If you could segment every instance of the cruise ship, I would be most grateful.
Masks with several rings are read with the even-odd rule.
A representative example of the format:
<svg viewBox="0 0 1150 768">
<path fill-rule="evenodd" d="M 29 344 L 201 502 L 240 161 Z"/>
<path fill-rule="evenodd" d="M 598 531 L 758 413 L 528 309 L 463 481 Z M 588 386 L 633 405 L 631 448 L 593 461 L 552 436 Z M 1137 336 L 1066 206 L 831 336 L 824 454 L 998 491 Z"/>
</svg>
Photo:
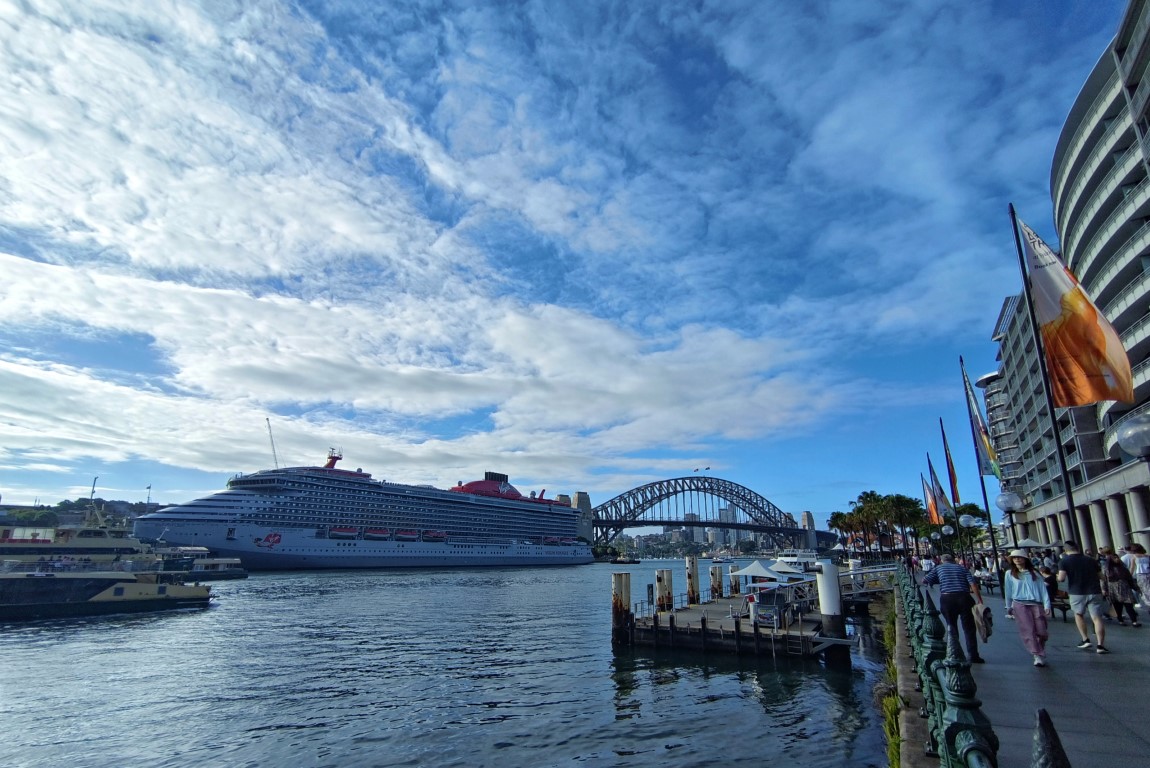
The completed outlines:
<svg viewBox="0 0 1150 768">
<path fill-rule="evenodd" d="M 224 490 L 185 504 L 166 507 L 137 518 L 133 533 L 142 540 L 162 540 L 171 545 L 206 547 L 220 557 L 238 557 L 248 570 L 279 570 L 353 568 L 517 566 L 577 565 L 591 562 L 592 515 L 588 504 L 576 509 L 567 496 L 545 499 L 544 492 L 523 496 L 501 473 L 487 472 L 483 480 L 462 483 L 448 490 L 376 480 L 368 473 L 335 468 L 343 455 L 333 448 L 324 466 L 277 468 L 232 476 Z"/>
</svg>

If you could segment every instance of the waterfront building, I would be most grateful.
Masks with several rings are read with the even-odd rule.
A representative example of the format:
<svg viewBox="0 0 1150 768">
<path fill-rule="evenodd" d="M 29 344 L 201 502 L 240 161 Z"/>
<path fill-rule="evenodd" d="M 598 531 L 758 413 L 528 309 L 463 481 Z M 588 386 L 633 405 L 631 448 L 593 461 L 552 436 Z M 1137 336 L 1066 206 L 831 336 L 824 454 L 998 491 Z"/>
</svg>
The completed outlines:
<svg viewBox="0 0 1150 768">
<path fill-rule="evenodd" d="M 1079 534 L 1086 549 L 1138 541 L 1150 547 L 1150 535 L 1131 532 L 1150 527 L 1147 510 L 1150 475 L 1147 463 L 1125 453 L 1117 442 L 1117 429 L 1127 420 L 1150 412 L 1150 1 L 1131 0 L 1119 23 L 1117 33 L 1088 76 L 1067 117 L 1054 152 L 1051 175 L 1054 221 L 1062 258 L 1121 337 L 1134 371 L 1134 403 L 1104 402 L 1089 406 L 1056 409 L 1055 420 L 1049 418 L 1025 302 L 1021 294 L 1005 299 L 991 337 L 999 344 L 999 369 L 977 380 L 984 391 L 988 425 L 1003 470 L 1002 489 L 1018 493 L 1024 505 L 1014 518 L 1016 534 L 1056 543 Z M 1057 452 L 1060 444 L 1066 459 L 1074 503 L 1072 523 Z"/>
</svg>

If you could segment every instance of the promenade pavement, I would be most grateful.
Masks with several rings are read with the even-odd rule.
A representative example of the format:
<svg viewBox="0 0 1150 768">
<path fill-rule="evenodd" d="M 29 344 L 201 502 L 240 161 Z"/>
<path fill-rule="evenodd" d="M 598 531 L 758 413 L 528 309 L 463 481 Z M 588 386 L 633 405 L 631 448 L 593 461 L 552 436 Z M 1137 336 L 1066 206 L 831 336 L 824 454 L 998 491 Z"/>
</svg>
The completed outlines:
<svg viewBox="0 0 1150 768">
<path fill-rule="evenodd" d="M 998 764 L 1003 768 L 1030 767 L 1037 709 L 1046 708 L 1073 768 L 1102 768 L 1108 766 L 1150 765 L 1150 728 L 1148 690 L 1150 683 L 1150 610 L 1138 608 L 1144 627 L 1119 626 L 1116 621 L 1107 621 L 1105 643 L 1112 653 L 1105 655 L 1075 647 L 1080 640 L 1071 612 L 1064 623 L 1058 610 L 1050 620 L 1046 667 L 1034 667 L 1032 657 L 1023 646 L 1014 621 L 1006 618 L 1003 598 L 984 594 L 984 602 L 994 611 L 993 635 L 979 649 L 986 663 L 971 665 L 982 707 L 1000 741 Z M 937 603 L 937 587 L 931 591 Z M 1095 640 L 1091 624 L 1090 639 Z"/>
</svg>

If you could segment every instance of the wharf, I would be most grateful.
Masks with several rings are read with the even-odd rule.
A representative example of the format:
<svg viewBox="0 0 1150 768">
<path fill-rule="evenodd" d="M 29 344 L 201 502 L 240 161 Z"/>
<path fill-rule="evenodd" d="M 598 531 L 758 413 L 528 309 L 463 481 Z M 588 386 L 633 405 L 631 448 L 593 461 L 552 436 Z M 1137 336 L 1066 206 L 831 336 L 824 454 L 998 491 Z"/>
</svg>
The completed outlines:
<svg viewBox="0 0 1150 768">
<path fill-rule="evenodd" d="M 1013 621 L 1006 619 L 1003 598 L 984 595 L 984 603 L 991 608 L 994 616 L 993 632 L 987 643 L 980 643 L 980 652 L 987 663 L 971 665 L 977 688 L 975 695 L 1000 742 L 997 758 L 1001 768 L 1022 768 L 1031 765 L 1037 709 L 1047 709 L 1072 767 L 1138 765 L 1150 754 L 1150 732 L 1146 721 L 1145 684 L 1150 678 L 1150 627 L 1134 628 L 1107 621 L 1105 644 L 1113 653 L 1104 656 L 1075 647 L 1080 639 L 1072 614 L 1065 622 L 1057 612 L 1049 622 L 1046 667 L 1036 668 L 1023 646 Z M 938 759 L 922 756 L 921 741 L 903 732 L 903 766 L 938 766 Z M 1141 620 L 1150 624 L 1150 611 L 1140 607 Z M 910 694 L 920 697 L 912 702 L 916 708 L 921 702 L 921 694 Z M 900 676 L 900 693 L 908 694 Z M 1091 626 L 1090 639 L 1095 640 Z"/>
<path fill-rule="evenodd" d="M 739 616 L 745 595 L 736 594 L 701 604 L 692 605 L 635 619 L 629 643 L 638 646 L 689 649 L 705 652 L 765 655 L 817 656 L 832 645 L 854 645 L 858 640 L 851 638 L 832 638 L 823 636 L 821 616 L 817 614 L 801 615 L 787 626 L 776 629 L 754 624 L 746 614 Z"/>
</svg>

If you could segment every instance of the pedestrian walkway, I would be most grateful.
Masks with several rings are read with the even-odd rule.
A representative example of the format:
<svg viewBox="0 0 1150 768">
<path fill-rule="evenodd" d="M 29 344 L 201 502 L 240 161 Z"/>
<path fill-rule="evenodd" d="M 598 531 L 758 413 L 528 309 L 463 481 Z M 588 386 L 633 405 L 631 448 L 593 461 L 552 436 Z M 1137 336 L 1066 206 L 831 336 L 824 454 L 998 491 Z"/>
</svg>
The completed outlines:
<svg viewBox="0 0 1150 768">
<path fill-rule="evenodd" d="M 1094 649 L 1084 650 L 1075 647 L 1080 640 L 1071 612 L 1064 624 L 1059 611 L 1049 620 L 1050 638 L 1047 644 L 1047 667 L 1037 668 L 1023 646 L 1014 622 L 1006 618 L 1003 598 L 983 595 L 994 616 L 993 632 L 987 643 L 980 643 L 980 652 L 987 663 L 971 665 L 983 709 L 1000 741 L 998 764 L 1003 768 L 1030 767 L 1037 709 L 1047 709 L 1073 768 L 1101 768 L 1105 766 L 1144 765 L 1150 762 L 1150 726 L 1147 719 L 1147 686 L 1150 682 L 1150 610 L 1138 609 L 1147 626 L 1136 628 L 1106 622 L 1106 645 L 1112 654 L 1099 656 Z M 937 603 L 937 589 L 932 592 Z"/>
</svg>

